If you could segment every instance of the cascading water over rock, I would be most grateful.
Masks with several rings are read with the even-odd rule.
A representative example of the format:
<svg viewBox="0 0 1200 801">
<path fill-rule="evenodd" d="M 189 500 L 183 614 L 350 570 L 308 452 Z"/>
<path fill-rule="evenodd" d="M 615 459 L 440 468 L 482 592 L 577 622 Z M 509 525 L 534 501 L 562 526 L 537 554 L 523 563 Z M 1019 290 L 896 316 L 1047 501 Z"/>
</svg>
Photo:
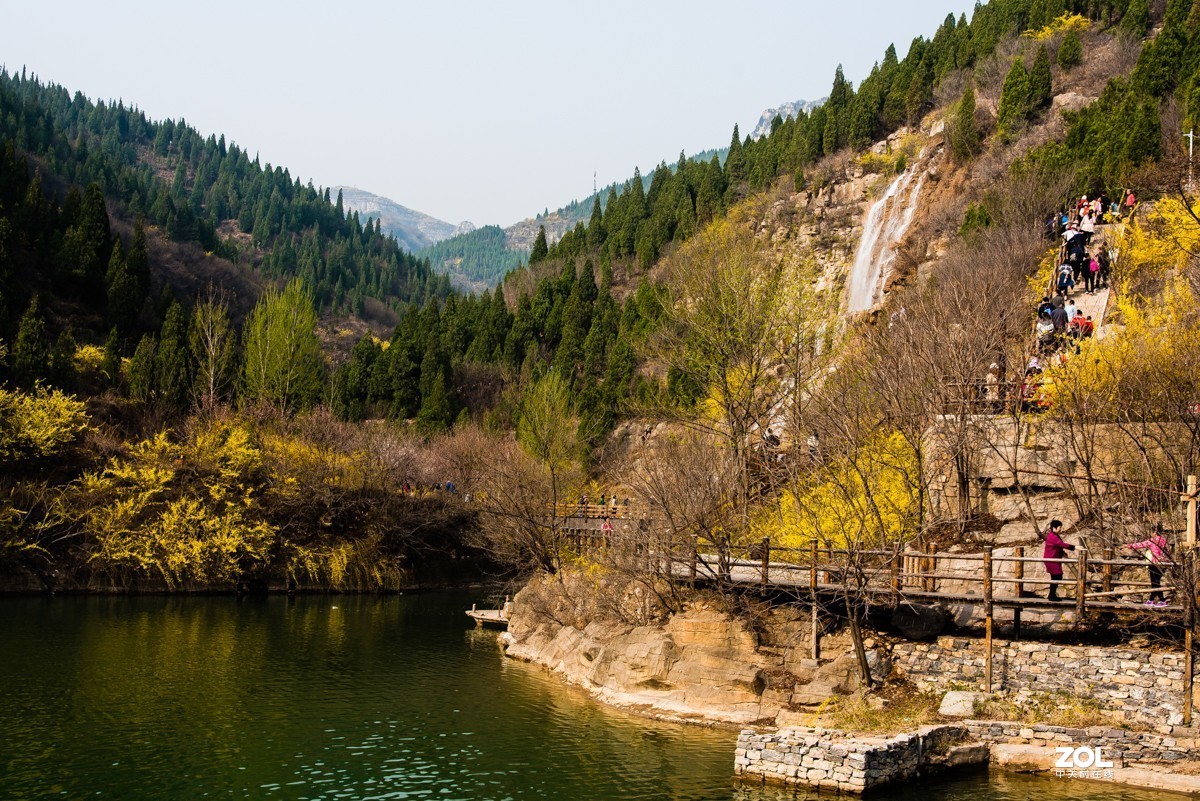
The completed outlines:
<svg viewBox="0 0 1200 801">
<path fill-rule="evenodd" d="M 873 203 L 868 213 L 863 232 L 847 282 L 847 312 L 852 313 L 867 311 L 879 301 L 896 255 L 895 248 L 911 224 L 918 204 L 925 173 L 918 163 L 892 181 L 882 196 Z"/>
</svg>

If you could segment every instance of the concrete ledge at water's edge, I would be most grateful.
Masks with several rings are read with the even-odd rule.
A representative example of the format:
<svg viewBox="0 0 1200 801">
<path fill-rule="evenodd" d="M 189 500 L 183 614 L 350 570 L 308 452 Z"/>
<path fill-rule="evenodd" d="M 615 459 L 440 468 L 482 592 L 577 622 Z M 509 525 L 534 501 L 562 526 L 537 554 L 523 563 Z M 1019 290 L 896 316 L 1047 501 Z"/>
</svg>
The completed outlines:
<svg viewBox="0 0 1200 801">
<path fill-rule="evenodd" d="M 744 780 L 789 784 L 859 794 L 920 775 L 952 769 L 989 766 L 1007 771 L 1033 773 L 1074 781 L 1084 779 L 1134 787 L 1200 795 L 1200 742 L 1194 739 L 1166 738 L 1150 733 L 1116 729 L 1074 729 L 1041 724 L 1034 726 L 1009 722 L 969 720 L 960 725 L 932 725 L 913 732 L 889 736 L 864 736 L 820 728 L 786 728 L 764 733 L 749 729 L 741 731 L 735 755 L 735 774 Z"/>
</svg>

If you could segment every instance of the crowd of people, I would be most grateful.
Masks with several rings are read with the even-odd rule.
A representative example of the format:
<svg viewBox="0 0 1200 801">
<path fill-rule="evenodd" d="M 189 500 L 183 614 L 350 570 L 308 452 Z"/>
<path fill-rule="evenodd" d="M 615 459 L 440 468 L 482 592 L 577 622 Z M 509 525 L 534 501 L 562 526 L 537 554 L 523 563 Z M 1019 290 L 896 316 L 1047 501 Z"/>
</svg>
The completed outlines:
<svg viewBox="0 0 1200 801">
<path fill-rule="evenodd" d="M 1094 241 L 1097 225 L 1118 221 L 1133 212 L 1138 200 L 1133 191 L 1124 191 L 1119 201 L 1110 202 L 1105 194 L 1090 198 L 1083 196 L 1071 207 L 1055 213 L 1047 222 L 1047 232 L 1060 242 L 1054 273 L 1048 290 L 1037 307 L 1035 329 L 1036 348 L 1025 368 L 1020 393 L 1023 406 L 1029 411 L 1042 408 L 1042 374 L 1047 358 L 1065 359 L 1068 353 L 1078 351 L 1079 342 L 1094 335 L 1097 322 L 1079 308 L 1075 300 L 1082 295 L 1091 295 L 1109 288 L 1112 268 L 1111 253 L 1100 243 Z"/>
</svg>

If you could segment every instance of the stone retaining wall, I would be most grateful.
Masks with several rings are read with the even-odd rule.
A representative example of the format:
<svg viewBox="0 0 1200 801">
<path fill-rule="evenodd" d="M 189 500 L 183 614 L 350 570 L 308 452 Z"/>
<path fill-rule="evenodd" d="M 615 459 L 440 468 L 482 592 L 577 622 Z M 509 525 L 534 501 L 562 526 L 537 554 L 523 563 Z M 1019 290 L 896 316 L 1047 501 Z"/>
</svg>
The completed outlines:
<svg viewBox="0 0 1200 801">
<path fill-rule="evenodd" d="M 887 737 L 851 737 L 844 732 L 816 728 L 789 728 L 766 734 L 744 729 L 739 736 L 735 758 L 735 773 L 740 776 L 756 776 L 768 781 L 799 784 L 851 793 L 861 793 L 878 786 L 917 775 L 922 769 L 934 764 L 958 764 L 987 762 L 986 747 L 956 749 L 954 745 L 968 736 L 965 726 L 925 726 L 917 732 Z"/>
<path fill-rule="evenodd" d="M 1155 725 L 1177 726 L 1183 722 L 1185 655 L 1175 652 L 1154 652 L 1124 648 L 1062 646 L 1048 643 L 996 641 L 993 652 L 993 690 L 1016 694 L 1064 692 L 1079 698 L 1093 700 L 1119 720 Z M 937 691 L 966 686 L 977 689 L 984 676 L 983 642 L 977 639 L 944 637 L 932 643 L 897 642 L 892 653 L 894 669 L 923 690 Z"/>
<path fill-rule="evenodd" d="M 1025 744 L 1042 747 L 1063 745 L 1096 747 L 1102 750 L 1104 758 L 1114 761 L 1116 768 L 1133 763 L 1167 764 L 1185 761 L 1200 761 L 1200 731 L 1181 729 L 1171 735 L 1106 727 L 1073 728 L 1041 724 L 1030 725 L 1003 721 L 967 720 L 963 722 L 972 739 L 991 744 Z"/>
</svg>

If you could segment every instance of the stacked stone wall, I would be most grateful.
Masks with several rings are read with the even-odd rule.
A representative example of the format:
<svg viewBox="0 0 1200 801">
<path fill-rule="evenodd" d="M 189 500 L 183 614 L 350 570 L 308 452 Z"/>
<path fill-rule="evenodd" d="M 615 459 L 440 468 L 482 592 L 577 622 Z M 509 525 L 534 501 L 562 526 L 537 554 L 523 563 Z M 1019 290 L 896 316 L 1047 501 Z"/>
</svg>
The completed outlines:
<svg viewBox="0 0 1200 801">
<path fill-rule="evenodd" d="M 1141 724 L 1176 726 L 1183 723 L 1185 655 L 1178 652 L 1156 652 L 1126 648 L 1068 646 L 1037 642 L 995 642 L 993 653 L 993 689 L 1019 698 L 1035 693 L 1062 692 L 1080 700 L 1092 701 L 1118 720 Z M 902 642 L 894 647 L 892 657 L 895 670 L 923 690 L 978 689 L 984 677 L 984 653 L 982 640 L 946 637 L 930 643 Z"/>
</svg>

